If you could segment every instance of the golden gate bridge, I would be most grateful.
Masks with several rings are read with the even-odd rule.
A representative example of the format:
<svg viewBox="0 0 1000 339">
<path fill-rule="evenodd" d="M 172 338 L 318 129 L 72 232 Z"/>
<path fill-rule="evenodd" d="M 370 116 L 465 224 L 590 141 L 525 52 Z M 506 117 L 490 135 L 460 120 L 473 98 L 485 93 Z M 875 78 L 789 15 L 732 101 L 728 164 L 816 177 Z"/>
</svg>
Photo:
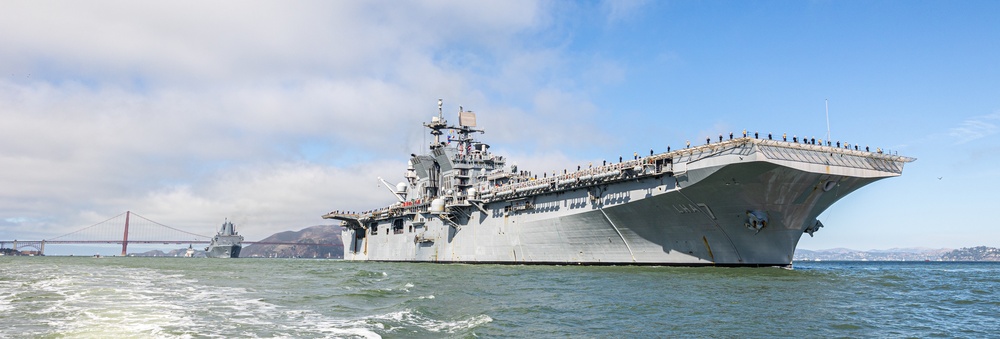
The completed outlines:
<svg viewBox="0 0 1000 339">
<path fill-rule="evenodd" d="M 132 212 L 127 211 L 118 215 L 75 231 L 44 240 L 0 240 L 0 249 L 9 248 L 19 252 L 44 255 L 45 244 L 122 244 L 122 249 L 121 255 L 126 257 L 128 244 L 205 244 L 210 243 L 212 237 L 183 230 L 159 223 Z M 242 241 L 243 245 L 299 245 L 322 246 L 335 246 L 335 244 L 300 242 L 280 242 Z"/>
</svg>

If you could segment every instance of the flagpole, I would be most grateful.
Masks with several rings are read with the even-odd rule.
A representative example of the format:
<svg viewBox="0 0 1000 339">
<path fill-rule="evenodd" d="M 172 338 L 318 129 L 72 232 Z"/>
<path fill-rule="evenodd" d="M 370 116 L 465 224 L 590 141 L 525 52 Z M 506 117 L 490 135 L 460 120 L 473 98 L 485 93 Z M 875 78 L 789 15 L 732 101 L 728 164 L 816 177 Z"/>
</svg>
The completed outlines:
<svg viewBox="0 0 1000 339">
<path fill-rule="evenodd" d="M 830 128 L 829 114 L 828 99 L 825 99 L 826 113 L 826 119 L 828 130 L 827 137 L 828 143 L 831 139 Z"/>
</svg>

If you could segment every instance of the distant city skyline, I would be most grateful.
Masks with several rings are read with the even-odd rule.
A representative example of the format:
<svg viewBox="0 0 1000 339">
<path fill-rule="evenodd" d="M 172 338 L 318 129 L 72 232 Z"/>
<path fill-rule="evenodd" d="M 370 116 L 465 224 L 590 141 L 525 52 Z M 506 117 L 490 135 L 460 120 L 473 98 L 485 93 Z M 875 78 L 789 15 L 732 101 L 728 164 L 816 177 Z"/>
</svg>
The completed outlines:
<svg viewBox="0 0 1000 339">
<path fill-rule="evenodd" d="M 446 119 L 455 119 L 460 106 L 474 111 L 492 150 L 531 172 L 550 172 L 649 151 L 660 151 L 744 131 L 827 140 L 827 99 L 831 139 L 915 157 L 900 177 L 881 180 L 848 196 L 818 217 L 827 226 L 798 244 L 805 249 L 850 248 L 860 250 L 919 247 L 940 248 L 1000 246 L 1000 233 L 991 214 L 1000 175 L 1000 86 L 998 1 L 738 2 L 599 1 L 595 2 L 366 2 L 198 3 L 137 3 L 9 1 L 0 12 L 0 222 L 0 239 L 43 239 L 73 231 L 129 210 L 171 226 L 210 233 L 227 217 L 252 241 L 283 231 L 330 223 L 319 216 L 332 210 L 369 210 L 394 201 L 375 178 L 399 182 L 409 154 L 422 150 L 429 139 L 420 124 L 437 113 L 437 99 L 443 99 Z"/>
</svg>

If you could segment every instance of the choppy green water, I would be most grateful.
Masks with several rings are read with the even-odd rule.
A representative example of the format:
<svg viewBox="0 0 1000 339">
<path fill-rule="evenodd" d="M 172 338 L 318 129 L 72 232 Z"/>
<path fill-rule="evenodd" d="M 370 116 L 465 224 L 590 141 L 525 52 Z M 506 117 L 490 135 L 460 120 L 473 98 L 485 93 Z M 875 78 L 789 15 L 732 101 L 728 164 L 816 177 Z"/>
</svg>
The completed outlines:
<svg viewBox="0 0 1000 339">
<path fill-rule="evenodd" d="M 1000 331 L 1000 263 L 879 263 L 865 262 L 797 263 L 795 269 L 527 266 L 358 263 L 333 260 L 41 257 L 0 257 L 0 337 L 196 338 L 205 337 L 745 337 L 996 337 Z"/>
</svg>

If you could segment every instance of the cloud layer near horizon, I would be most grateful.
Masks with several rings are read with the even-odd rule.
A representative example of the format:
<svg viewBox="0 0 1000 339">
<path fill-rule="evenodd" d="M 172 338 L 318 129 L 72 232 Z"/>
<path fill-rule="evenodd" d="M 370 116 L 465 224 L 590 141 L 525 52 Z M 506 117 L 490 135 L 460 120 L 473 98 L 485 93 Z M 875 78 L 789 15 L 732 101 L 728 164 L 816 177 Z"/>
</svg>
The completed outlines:
<svg viewBox="0 0 1000 339">
<path fill-rule="evenodd" d="M 600 135 L 587 119 L 597 110 L 585 97 L 586 85 L 564 82 L 576 79 L 562 62 L 565 52 L 543 4 L 528 3 L 410 2 L 170 2 L 8 2 L 0 16 L 0 98 L 0 181 L 0 237 L 46 237 L 71 231 L 130 209 L 159 222 L 180 228 L 201 227 L 210 230 L 225 217 L 246 223 L 241 230 L 252 239 L 278 231 L 325 223 L 318 216 L 331 209 L 369 209 L 392 199 L 375 184 L 377 175 L 396 181 L 405 167 L 406 155 L 420 149 L 425 137 L 419 123 L 435 113 L 436 98 L 445 98 L 447 114 L 460 106 L 489 114 L 479 116 L 482 125 L 490 126 L 489 141 L 522 146 L 525 152 L 583 133 Z M 592 72 L 579 77 L 615 77 L 616 65 L 593 58 Z M 580 123 L 552 129 L 553 124 L 571 118 Z M 565 159 L 565 155 L 542 151 L 548 158 Z M 551 161 L 536 157 L 537 164 L 548 166 Z M 504 97 L 503 106 L 490 100 Z"/>
</svg>

